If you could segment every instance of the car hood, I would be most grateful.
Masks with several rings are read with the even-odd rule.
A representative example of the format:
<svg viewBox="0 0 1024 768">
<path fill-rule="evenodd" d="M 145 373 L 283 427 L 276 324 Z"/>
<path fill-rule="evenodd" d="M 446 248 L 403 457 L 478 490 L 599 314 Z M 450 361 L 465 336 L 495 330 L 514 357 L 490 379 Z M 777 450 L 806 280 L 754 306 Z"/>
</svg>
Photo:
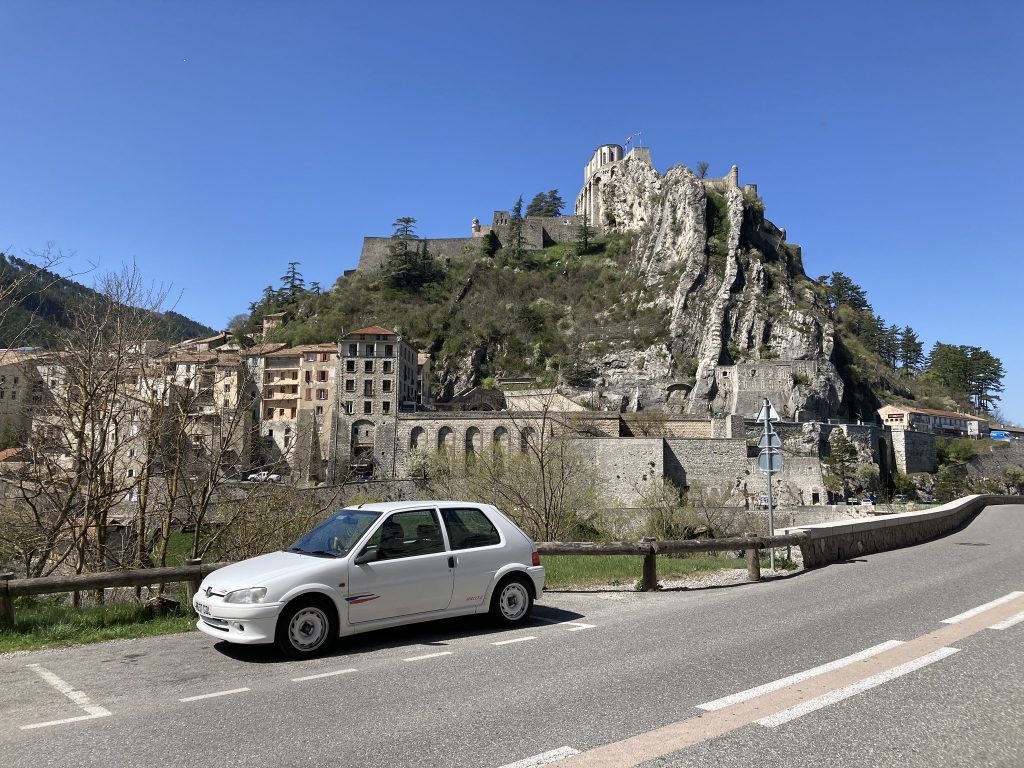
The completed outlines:
<svg viewBox="0 0 1024 768">
<path fill-rule="evenodd" d="M 202 583 L 201 590 L 211 587 L 215 593 L 225 593 L 238 589 L 263 586 L 287 589 L 295 582 L 317 582 L 324 573 L 340 568 L 340 559 L 318 557 L 290 552 L 278 551 L 228 565 L 209 574 Z M 274 599 L 272 594 L 267 597 Z"/>
</svg>

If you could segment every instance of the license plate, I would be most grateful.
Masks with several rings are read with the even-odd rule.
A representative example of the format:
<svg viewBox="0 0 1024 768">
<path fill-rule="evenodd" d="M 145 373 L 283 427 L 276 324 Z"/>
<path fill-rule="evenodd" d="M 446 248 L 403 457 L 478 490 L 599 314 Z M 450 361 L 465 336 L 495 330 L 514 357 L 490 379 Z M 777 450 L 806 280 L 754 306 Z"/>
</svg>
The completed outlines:
<svg viewBox="0 0 1024 768">
<path fill-rule="evenodd" d="M 210 615 L 211 613 L 210 606 L 202 602 L 196 601 L 195 606 L 198 613 L 202 615 Z"/>
</svg>

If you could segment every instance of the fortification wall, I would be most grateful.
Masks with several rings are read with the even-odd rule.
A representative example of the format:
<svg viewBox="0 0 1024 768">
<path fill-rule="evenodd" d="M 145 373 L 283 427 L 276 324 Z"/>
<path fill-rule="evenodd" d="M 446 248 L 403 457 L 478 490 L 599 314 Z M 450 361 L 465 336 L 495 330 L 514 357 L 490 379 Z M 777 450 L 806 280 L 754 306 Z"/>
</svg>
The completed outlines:
<svg viewBox="0 0 1024 768">
<path fill-rule="evenodd" d="M 479 252 L 480 241 L 472 237 L 460 237 L 456 238 L 425 238 L 419 242 L 427 243 L 429 251 L 435 258 L 458 258 Z M 377 270 L 389 255 L 389 247 L 393 241 L 391 237 L 364 237 L 359 263 L 357 269 L 365 272 Z"/>
<path fill-rule="evenodd" d="M 769 398 L 783 417 L 793 417 L 788 404 L 794 400 L 794 392 L 797 386 L 796 379 L 813 382 L 819 377 L 820 365 L 817 360 L 762 360 L 728 366 L 717 366 L 715 370 L 717 393 L 714 405 L 715 410 L 738 414 L 750 418 L 755 417 L 763 404 L 764 398 Z"/>
<path fill-rule="evenodd" d="M 726 439 L 668 439 L 664 441 L 664 475 L 681 487 L 702 488 L 734 488 L 741 483 L 748 471 L 746 440 L 741 437 Z"/>
<path fill-rule="evenodd" d="M 824 484 L 820 461 L 817 457 L 793 456 L 783 454 L 782 471 L 772 474 L 773 503 L 782 506 L 815 506 L 827 504 L 828 494 Z M 752 505 L 759 505 L 762 496 L 767 494 L 768 475 L 759 470 L 756 457 L 748 460 L 748 475 L 745 488 Z"/>
<path fill-rule="evenodd" d="M 909 430 L 894 429 L 890 432 L 897 470 L 905 474 L 924 472 L 931 473 L 937 471 L 936 439 L 934 434 Z"/>
<path fill-rule="evenodd" d="M 602 505 L 630 507 L 638 504 L 652 484 L 660 484 L 664 475 L 662 440 L 658 438 L 619 439 L 615 438 L 582 438 L 573 442 L 593 466 L 599 479 Z"/>
</svg>

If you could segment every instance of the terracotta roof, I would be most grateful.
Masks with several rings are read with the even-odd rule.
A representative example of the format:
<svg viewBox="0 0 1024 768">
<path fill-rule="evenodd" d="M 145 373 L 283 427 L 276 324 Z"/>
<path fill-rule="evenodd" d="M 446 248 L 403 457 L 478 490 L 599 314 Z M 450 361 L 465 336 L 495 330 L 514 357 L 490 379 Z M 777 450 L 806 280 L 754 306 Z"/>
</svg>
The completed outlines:
<svg viewBox="0 0 1024 768">
<path fill-rule="evenodd" d="M 13 460 L 19 457 L 25 449 L 20 447 L 13 447 L 0 451 L 0 462 Z"/>
<path fill-rule="evenodd" d="M 395 331 L 384 328 L 378 325 L 374 325 L 369 327 L 353 331 L 346 335 L 346 337 L 359 334 L 371 334 L 392 335 L 396 335 Z"/>
<path fill-rule="evenodd" d="M 264 343 L 253 346 L 244 350 L 244 354 L 247 356 L 259 356 L 278 351 L 287 346 L 285 343 L 279 342 L 274 343 Z"/>
</svg>

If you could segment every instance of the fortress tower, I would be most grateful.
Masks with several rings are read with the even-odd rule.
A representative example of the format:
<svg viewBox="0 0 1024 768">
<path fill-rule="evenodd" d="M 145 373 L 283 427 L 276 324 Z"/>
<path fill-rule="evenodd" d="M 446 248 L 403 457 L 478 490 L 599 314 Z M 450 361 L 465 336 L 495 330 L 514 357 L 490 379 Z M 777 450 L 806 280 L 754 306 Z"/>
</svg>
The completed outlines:
<svg viewBox="0 0 1024 768">
<path fill-rule="evenodd" d="M 601 184 L 614 177 L 617 167 L 624 159 L 624 148 L 617 144 L 606 144 L 598 147 L 584 169 L 584 182 L 575 204 L 575 214 L 581 216 L 586 213 L 590 225 L 599 228 L 605 225 L 601 195 Z M 638 147 L 632 149 L 627 157 L 631 157 L 651 165 L 650 150 L 646 147 Z"/>
</svg>

